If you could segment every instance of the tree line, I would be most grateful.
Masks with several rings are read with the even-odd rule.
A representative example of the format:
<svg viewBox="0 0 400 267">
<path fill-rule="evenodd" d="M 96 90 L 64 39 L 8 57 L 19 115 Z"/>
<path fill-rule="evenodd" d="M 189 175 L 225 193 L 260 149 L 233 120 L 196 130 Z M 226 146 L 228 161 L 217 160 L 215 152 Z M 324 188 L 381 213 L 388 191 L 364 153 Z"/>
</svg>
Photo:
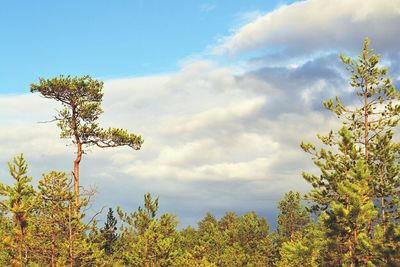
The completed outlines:
<svg viewBox="0 0 400 267">
<path fill-rule="evenodd" d="M 400 96 L 387 73 L 387 68 L 382 67 L 379 56 L 370 49 L 370 41 L 365 39 L 362 52 L 356 59 L 339 55 L 350 75 L 350 86 L 355 96 L 355 101 L 346 106 L 339 97 L 323 102 L 325 108 L 333 112 L 341 122 L 341 128 L 319 136 L 320 145 L 302 142 L 301 147 L 309 155 L 320 172 L 316 174 L 303 172 L 303 177 L 311 186 L 310 192 L 303 196 L 299 192 L 289 191 L 277 205 L 279 211 L 276 230 L 270 230 L 267 219 L 252 212 L 241 215 L 229 211 L 219 219 L 209 212 L 194 226 L 178 229 L 178 218 L 170 213 L 159 214 L 159 199 L 148 193 L 144 197 L 144 205 L 131 212 L 109 208 L 103 225 L 98 224 L 99 213 L 91 218 L 85 218 L 93 193 L 79 186 L 79 165 L 86 147 L 93 145 L 103 147 L 128 146 L 136 150 L 140 149 L 143 142 L 142 137 L 119 128 L 102 129 L 96 121 L 101 113 L 102 83 L 88 76 L 78 77 L 62 76 L 48 80 L 41 78 L 38 84 L 32 84 L 31 91 L 60 102 L 65 108 L 54 117 L 61 130 L 61 138 L 70 138 L 77 149 L 72 175 L 55 170 L 43 175 L 36 188 L 31 183 L 32 178 L 28 174 L 28 166 L 22 154 L 16 157 L 9 164 L 9 173 L 14 182 L 10 185 L 0 184 L 0 261 L 2 266 L 144 266 L 148 267 L 169 266 L 381 266 L 400 266 L 400 178 L 400 143 L 395 139 L 400 113 Z"/>
</svg>

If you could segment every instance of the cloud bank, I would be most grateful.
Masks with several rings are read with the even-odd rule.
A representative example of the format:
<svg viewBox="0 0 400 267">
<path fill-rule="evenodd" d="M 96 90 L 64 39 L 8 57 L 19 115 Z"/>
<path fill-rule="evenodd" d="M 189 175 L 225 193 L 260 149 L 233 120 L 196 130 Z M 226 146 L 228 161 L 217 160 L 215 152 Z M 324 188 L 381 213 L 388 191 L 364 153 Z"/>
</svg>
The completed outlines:
<svg viewBox="0 0 400 267">
<path fill-rule="evenodd" d="M 396 72 L 399 68 L 399 54 L 397 50 L 400 44 L 400 1 L 356 1 L 310 0 L 287 5 L 260 16 L 242 27 L 215 46 L 216 55 L 209 59 L 187 60 L 176 73 L 144 77 L 109 80 L 105 82 L 104 109 L 101 124 L 105 126 L 123 127 L 142 135 L 145 141 L 141 151 L 120 148 L 103 150 L 94 148 L 85 157 L 82 163 L 82 183 L 87 186 L 96 186 L 98 191 L 96 207 L 121 205 L 125 210 L 134 210 L 141 204 L 143 195 L 148 191 L 161 197 L 161 209 L 178 215 L 183 225 L 194 224 L 209 210 L 219 216 L 229 210 L 243 212 L 254 210 L 273 221 L 276 213 L 276 203 L 287 190 L 307 191 L 309 186 L 301 179 L 301 170 L 314 171 L 311 161 L 299 147 L 301 140 L 314 141 L 316 133 L 324 133 L 338 125 L 335 117 L 323 110 L 321 101 L 339 94 L 349 104 L 353 101 L 344 69 L 337 57 L 337 51 L 360 51 L 364 36 L 371 36 L 373 47 L 384 56 L 385 62 Z M 1 182 L 9 182 L 5 162 L 22 151 L 31 165 L 31 172 L 37 181 L 40 174 L 55 169 L 71 171 L 74 149 L 58 137 L 58 130 L 54 124 L 36 123 L 53 118 L 57 105 L 36 95 L 0 96 L 0 110 L 3 116 L 0 132 L 1 162 Z M 230 56 L 244 56 L 238 69 L 238 59 L 230 60 Z"/>
</svg>

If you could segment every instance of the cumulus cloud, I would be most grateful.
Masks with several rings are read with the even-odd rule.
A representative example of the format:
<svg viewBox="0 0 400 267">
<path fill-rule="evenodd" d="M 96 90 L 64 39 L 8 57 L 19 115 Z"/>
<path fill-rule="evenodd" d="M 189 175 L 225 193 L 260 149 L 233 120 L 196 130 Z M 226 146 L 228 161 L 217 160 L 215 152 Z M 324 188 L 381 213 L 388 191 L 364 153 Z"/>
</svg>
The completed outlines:
<svg viewBox="0 0 400 267">
<path fill-rule="evenodd" d="M 381 51 L 396 50 L 400 42 L 397 37 L 400 33 L 399 25 L 400 21 L 400 2 L 389 0 L 355 0 L 351 1 L 343 0 L 311 0 L 296 2 L 289 5 L 285 5 L 256 19 L 240 28 L 232 35 L 222 39 L 220 44 L 213 49 L 216 54 L 238 55 L 260 49 L 266 52 L 274 54 L 278 51 L 282 52 L 287 56 L 310 56 L 310 54 L 325 52 L 334 49 L 346 49 L 354 51 L 359 49 L 361 40 L 366 36 L 372 37 L 376 47 Z"/>
</svg>

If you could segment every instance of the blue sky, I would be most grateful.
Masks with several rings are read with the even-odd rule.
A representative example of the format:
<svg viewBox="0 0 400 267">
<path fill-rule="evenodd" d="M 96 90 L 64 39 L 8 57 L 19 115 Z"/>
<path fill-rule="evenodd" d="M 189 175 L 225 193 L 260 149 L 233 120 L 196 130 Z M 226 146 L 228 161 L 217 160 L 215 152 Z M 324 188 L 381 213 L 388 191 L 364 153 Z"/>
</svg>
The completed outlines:
<svg viewBox="0 0 400 267">
<path fill-rule="evenodd" d="M 125 0 L 115 1 L 45 1 L 9 1 L 1 3 L 0 14 L 0 32 L 2 41 L 0 45 L 0 93 L 13 93 L 28 92 L 30 82 L 35 82 L 39 76 L 50 77 L 61 74 L 81 75 L 87 74 L 104 79 L 132 76 L 151 75 L 173 71 L 177 69 L 180 61 L 194 54 L 203 53 L 207 47 L 221 37 L 229 34 L 231 30 L 244 22 L 246 14 L 266 12 L 285 2 L 281 1 L 244 0 L 240 1 L 142 1 L 138 0 L 132 1 Z"/>
<path fill-rule="evenodd" d="M 348 84 L 348 75 L 337 56 L 341 52 L 354 57 L 361 51 L 364 37 L 370 36 L 372 49 L 381 55 L 383 64 L 390 67 L 390 74 L 396 84 L 400 84 L 400 1 L 384 0 L 351 0 L 261 1 L 85 1 L 10 1 L 2 3 L 0 12 L 0 183 L 11 183 L 6 163 L 23 151 L 35 184 L 44 173 L 59 169 L 70 174 L 75 151 L 68 140 L 60 140 L 57 125 L 37 123 L 51 119 L 60 107 L 52 101 L 29 93 L 29 84 L 41 77 L 52 77 L 61 74 L 81 75 L 88 74 L 104 81 L 103 113 L 100 119 L 101 126 L 121 127 L 143 136 L 145 143 L 139 152 L 124 147 L 112 149 L 93 149 L 85 155 L 81 165 L 81 184 L 86 187 L 95 187 L 97 192 L 93 213 L 103 207 L 120 207 L 127 212 L 135 210 L 142 202 L 143 195 L 148 192 L 159 196 L 161 211 L 177 214 L 183 226 L 197 222 L 209 211 L 219 217 L 229 210 L 241 214 L 251 210 L 263 215 L 274 225 L 277 203 L 288 190 L 295 190 L 305 194 L 311 187 L 301 178 L 302 171 L 317 173 L 309 156 L 298 147 L 301 141 L 316 142 L 316 133 L 323 134 L 339 126 L 337 118 L 322 108 L 322 101 L 339 95 L 345 103 L 357 104 Z"/>
</svg>

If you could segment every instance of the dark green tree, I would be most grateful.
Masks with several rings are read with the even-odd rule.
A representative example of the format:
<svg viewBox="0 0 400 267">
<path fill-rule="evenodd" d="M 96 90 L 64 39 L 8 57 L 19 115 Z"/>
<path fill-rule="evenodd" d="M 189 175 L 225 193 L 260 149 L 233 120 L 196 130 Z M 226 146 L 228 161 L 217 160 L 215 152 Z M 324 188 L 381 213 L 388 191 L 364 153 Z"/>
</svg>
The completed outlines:
<svg viewBox="0 0 400 267">
<path fill-rule="evenodd" d="M 109 208 L 107 215 L 107 219 L 104 226 L 101 230 L 101 233 L 105 241 L 104 242 L 103 248 L 105 252 L 106 255 L 111 255 L 114 251 L 114 246 L 116 241 L 118 237 L 117 230 L 117 219 L 114 217 L 112 208 Z"/>
</svg>

